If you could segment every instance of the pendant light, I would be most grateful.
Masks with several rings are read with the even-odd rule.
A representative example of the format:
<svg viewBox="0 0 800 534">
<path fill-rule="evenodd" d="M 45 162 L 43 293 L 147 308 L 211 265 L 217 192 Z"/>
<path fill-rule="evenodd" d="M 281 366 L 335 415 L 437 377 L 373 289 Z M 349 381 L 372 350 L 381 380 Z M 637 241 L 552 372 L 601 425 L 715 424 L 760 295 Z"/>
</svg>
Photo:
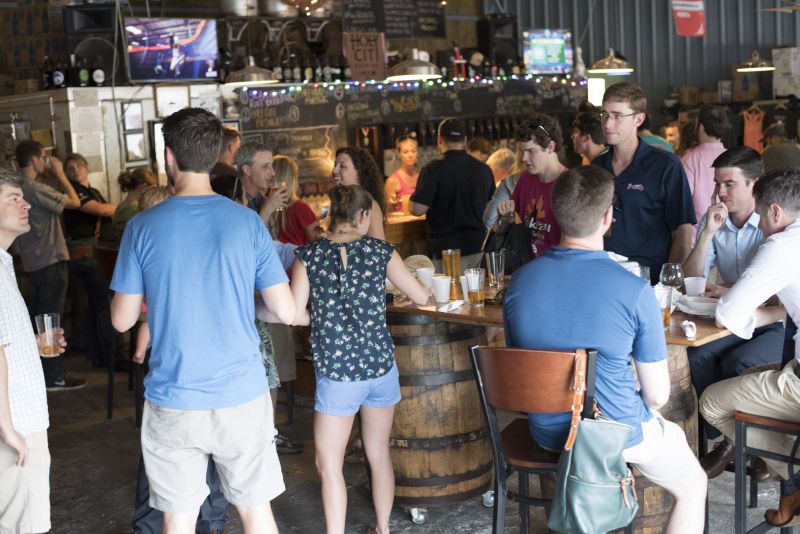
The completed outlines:
<svg viewBox="0 0 800 534">
<path fill-rule="evenodd" d="M 231 72 L 226 78 L 225 85 L 230 86 L 253 86 L 277 83 L 278 81 L 275 77 L 272 71 L 257 66 L 254 58 L 251 54 L 247 59 L 248 64 L 243 68 L 239 70 Z"/>
<path fill-rule="evenodd" d="M 415 47 L 411 52 L 412 57 L 401 62 L 389 69 L 386 80 L 391 82 L 408 81 L 420 81 L 438 79 L 442 77 L 438 68 L 430 62 L 419 59 L 419 55 L 418 51 Z"/>
<path fill-rule="evenodd" d="M 629 75 L 635 71 L 628 62 L 627 60 L 616 57 L 614 50 L 615 49 L 609 48 L 608 55 L 602 59 L 592 64 L 591 68 L 587 70 L 588 73 L 593 74 L 622 75 Z"/>
<path fill-rule="evenodd" d="M 758 51 L 754 51 L 750 60 L 744 62 L 737 66 L 736 71 L 739 72 L 759 72 L 774 71 L 776 67 L 768 60 L 760 58 Z"/>
</svg>

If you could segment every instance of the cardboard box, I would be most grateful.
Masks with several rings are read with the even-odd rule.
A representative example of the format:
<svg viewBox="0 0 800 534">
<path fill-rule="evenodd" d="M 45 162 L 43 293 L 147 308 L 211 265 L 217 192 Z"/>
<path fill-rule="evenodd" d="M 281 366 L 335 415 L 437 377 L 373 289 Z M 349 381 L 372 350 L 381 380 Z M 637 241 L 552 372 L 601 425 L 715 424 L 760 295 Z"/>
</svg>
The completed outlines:
<svg viewBox="0 0 800 534">
<path fill-rule="evenodd" d="M 698 105 L 700 102 L 701 88 L 696 86 L 685 85 L 679 87 L 679 101 L 682 106 L 690 107 Z"/>
<path fill-rule="evenodd" d="M 800 95 L 800 48 L 794 47 L 788 48 L 772 49 L 772 60 L 776 69 L 773 73 L 773 96 L 774 98 L 792 95 L 796 96 Z"/>
<path fill-rule="evenodd" d="M 750 72 L 737 72 L 734 66 L 733 71 L 733 97 L 734 101 L 744 101 L 757 100 L 760 98 L 758 73 Z"/>
</svg>

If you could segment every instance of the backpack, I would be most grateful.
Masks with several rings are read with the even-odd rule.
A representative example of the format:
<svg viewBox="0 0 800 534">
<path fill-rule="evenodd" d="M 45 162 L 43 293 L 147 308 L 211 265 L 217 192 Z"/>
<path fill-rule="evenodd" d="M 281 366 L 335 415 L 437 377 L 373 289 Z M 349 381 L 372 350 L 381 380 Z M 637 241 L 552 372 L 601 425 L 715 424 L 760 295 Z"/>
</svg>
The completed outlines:
<svg viewBox="0 0 800 534">
<path fill-rule="evenodd" d="M 487 235 L 482 248 L 483 253 L 504 251 L 505 261 L 505 274 L 509 275 L 527 263 L 535 258 L 531 244 L 531 232 L 529 227 L 522 223 L 515 223 L 513 219 L 499 218 Z"/>
</svg>

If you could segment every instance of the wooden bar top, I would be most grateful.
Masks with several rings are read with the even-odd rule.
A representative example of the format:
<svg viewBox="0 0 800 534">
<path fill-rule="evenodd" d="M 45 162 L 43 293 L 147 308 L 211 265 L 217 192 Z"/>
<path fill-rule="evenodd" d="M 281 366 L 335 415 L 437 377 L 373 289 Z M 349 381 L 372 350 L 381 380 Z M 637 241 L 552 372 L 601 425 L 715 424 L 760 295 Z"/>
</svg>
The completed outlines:
<svg viewBox="0 0 800 534">
<path fill-rule="evenodd" d="M 441 305 L 434 305 L 431 300 L 427 306 L 417 306 L 404 297 L 394 305 L 387 305 L 387 313 L 419 314 L 433 316 L 442 321 L 484 326 L 503 327 L 503 306 L 487 304 L 483 307 L 472 307 L 466 304 L 455 310 L 447 312 L 441 312 L 437 310 Z M 700 346 L 731 334 L 728 330 L 716 326 L 714 319 L 691 316 L 682 312 L 677 311 L 672 313 L 670 327 L 666 334 L 667 345 Z M 679 325 L 684 320 L 693 321 L 697 327 L 697 334 L 694 340 L 687 339 Z"/>
</svg>

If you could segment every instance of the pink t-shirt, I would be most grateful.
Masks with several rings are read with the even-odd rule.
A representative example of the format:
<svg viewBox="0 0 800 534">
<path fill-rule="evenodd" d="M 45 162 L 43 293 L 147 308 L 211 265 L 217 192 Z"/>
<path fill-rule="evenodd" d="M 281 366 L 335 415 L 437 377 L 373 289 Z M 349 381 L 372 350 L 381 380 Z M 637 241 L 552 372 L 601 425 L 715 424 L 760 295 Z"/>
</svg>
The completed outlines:
<svg viewBox="0 0 800 534">
<path fill-rule="evenodd" d="M 531 244 L 536 258 L 552 246 L 558 244 L 560 240 L 560 230 L 551 208 L 551 195 L 555 180 L 548 183 L 542 182 L 538 176 L 523 171 L 511 197 L 514 201 L 517 214 L 531 230 Z"/>
<path fill-rule="evenodd" d="M 681 159 L 692 194 L 696 217 L 699 222 L 711 204 L 711 198 L 715 188 L 713 161 L 726 150 L 721 142 L 706 142 L 686 151 Z M 696 233 L 697 225 L 693 226 L 693 240 Z"/>
</svg>

